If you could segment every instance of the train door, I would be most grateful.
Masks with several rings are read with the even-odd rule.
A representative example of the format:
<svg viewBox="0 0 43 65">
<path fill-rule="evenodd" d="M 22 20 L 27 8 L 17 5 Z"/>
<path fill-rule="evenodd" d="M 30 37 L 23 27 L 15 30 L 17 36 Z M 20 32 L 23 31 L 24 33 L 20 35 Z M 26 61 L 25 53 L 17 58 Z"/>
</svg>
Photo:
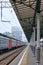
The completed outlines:
<svg viewBox="0 0 43 65">
<path fill-rule="evenodd" d="M 9 49 L 12 48 L 12 40 L 8 40 L 8 47 Z"/>
</svg>

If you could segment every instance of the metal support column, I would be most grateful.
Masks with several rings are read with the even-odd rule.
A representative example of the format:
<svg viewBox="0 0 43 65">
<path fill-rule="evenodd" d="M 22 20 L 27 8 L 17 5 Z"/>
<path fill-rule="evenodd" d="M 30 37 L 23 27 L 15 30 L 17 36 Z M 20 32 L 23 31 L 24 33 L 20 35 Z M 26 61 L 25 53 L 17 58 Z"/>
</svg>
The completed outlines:
<svg viewBox="0 0 43 65">
<path fill-rule="evenodd" d="M 36 48 L 37 52 L 36 56 L 37 54 L 36 58 L 37 56 L 37 62 L 36 60 L 37 65 L 40 65 L 40 13 L 38 13 L 36 14 L 37 22 L 37 47 Z"/>
<path fill-rule="evenodd" d="M 36 0 L 36 13 L 37 25 L 37 41 L 36 52 L 36 58 L 37 58 L 36 62 L 37 64 L 35 65 L 40 65 L 40 10 L 41 4 L 41 0 Z"/>
</svg>

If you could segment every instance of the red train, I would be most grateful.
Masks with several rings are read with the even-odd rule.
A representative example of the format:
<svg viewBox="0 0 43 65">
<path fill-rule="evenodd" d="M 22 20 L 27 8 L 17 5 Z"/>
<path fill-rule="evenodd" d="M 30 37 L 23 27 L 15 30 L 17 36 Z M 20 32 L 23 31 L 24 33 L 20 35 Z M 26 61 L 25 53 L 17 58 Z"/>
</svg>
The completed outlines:
<svg viewBox="0 0 43 65">
<path fill-rule="evenodd" d="M 6 48 L 11 49 L 12 47 L 16 47 L 25 45 L 25 43 L 21 41 L 11 37 L 1 34 L 0 35 L 0 50 L 3 49 L 8 49 Z"/>
</svg>

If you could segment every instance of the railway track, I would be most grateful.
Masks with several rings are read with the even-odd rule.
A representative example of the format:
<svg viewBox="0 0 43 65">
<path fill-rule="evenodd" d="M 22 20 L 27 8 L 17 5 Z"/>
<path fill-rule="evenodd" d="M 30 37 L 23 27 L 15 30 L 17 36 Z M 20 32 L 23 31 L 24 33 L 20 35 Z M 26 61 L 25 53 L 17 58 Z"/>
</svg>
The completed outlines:
<svg viewBox="0 0 43 65">
<path fill-rule="evenodd" d="M 16 51 L 7 56 L 1 59 L 0 60 L 0 65 L 8 65 L 20 54 L 25 47 L 26 46 L 24 46 L 20 48 L 15 50 Z"/>
</svg>

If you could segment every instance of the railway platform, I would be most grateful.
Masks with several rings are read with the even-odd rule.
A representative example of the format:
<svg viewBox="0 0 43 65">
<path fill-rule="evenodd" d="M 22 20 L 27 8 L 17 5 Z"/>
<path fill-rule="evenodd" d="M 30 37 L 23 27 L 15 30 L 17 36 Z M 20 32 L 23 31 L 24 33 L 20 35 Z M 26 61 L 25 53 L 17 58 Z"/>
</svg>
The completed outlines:
<svg viewBox="0 0 43 65">
<path fill-rule="evenodd" d="M 22 60 L 20 64 L 20 61 L 18 65 L 36 65 L 36 59 L 33 54 L 30 47 L 29 46 L 26 50 L 26 52 L 24 52 L 24 55 Z"/>
<path fill-rule="evenodd" d="M 29 46 L 28 48 L 25 53 L 25 54 L 20 64 L 20 61 L 18 65 L 37 65 L 36 56 L 34 56 L 34 54 L 31 49 Z M 40 65 L 43 65 L 43 47 L 41 47 L 40 58 Z M 35 52 L 35 54 L 36 54 L 36 53 Z"/>
<path fill-rule="evenodd" d="M 34 55 L 30 47 L 31 46 L 27 46 L 19 55 L 17 58 L 12 61 L 9 65 L 37 65 L 36 62 L 36 56 L 34 56 Z M 43 65 L 43 48 L 41 48 L 41 62 L 40 60 L 41 65 Z"/>
</svg>

